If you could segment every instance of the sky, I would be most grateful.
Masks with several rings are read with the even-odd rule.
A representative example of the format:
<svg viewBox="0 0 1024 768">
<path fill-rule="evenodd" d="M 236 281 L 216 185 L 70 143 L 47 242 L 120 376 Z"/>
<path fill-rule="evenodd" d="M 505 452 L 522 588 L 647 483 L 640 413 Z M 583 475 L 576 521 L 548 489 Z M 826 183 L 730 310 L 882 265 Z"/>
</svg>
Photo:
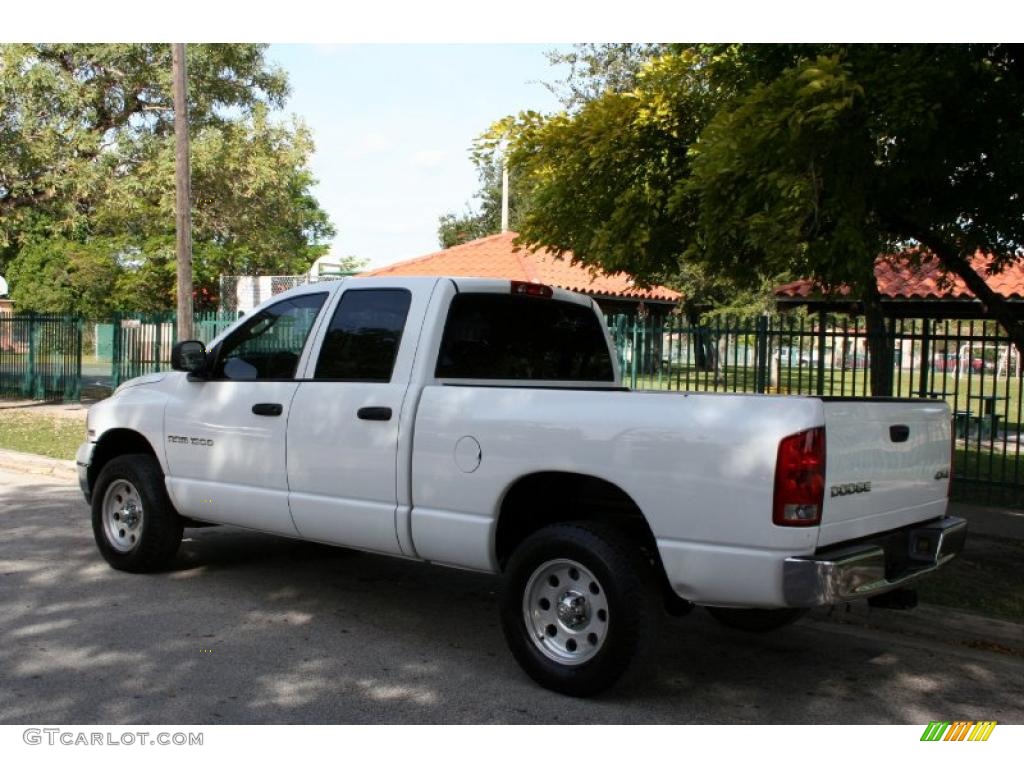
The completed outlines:
<svg viewBox="0 0 1024 768">
<path fill-rule="evenodd" d="M 564 77 L 564 70 L 550 66 L 544 52 L 572 46 L 509 44 L 477 45 L 271 45 L 267 58 L 287 70 L 293 93 L 283 111 L 296 114 L 310 126 L 317 147 L 310 165 L 319 183 L 314 192 L 337 229 L 331 253 L 366 258 L 375 267 L 437 251 L 437 218 L 448 212 L 462 212 L 478 188 L 478 179 L 468 153 L 473 140 L 497 118 L 526 109 L 551 112 L 560 106 L 543 84 Z"/>
</svg>

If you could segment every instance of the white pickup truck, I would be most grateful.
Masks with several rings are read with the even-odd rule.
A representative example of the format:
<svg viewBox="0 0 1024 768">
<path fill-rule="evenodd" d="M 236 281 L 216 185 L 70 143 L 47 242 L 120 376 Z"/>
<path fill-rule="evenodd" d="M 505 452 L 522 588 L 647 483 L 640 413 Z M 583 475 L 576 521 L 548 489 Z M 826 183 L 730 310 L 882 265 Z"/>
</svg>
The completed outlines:
<svg viewBox="0 0 1024 768">
<path fill-rule="evenodd" d="M 642 665 L 663 609 L 681 613 L 699 603 L 728 626 L 764 630 L 792 621 L 805 608 L 879 595 L 944 565 L 964 547 L 966 522 L 946 515 L 951 455 L 950 413 L 945 402 L 628 391 L 622 387 L 615 354 L 599 308 L 588 298 L 536 284 L 462 278 L 359 278 L 299 287 L 269 300 L 210 344 L 184 340 L 173 348 L 173 372 L 150 374 L 123 383 L 112 397 L 93 406 L 77 461 L 99 551 L 114 568 L 141 573 L 170 567 L 187 525 L 220 524 L 504 575 L 500 617 L 512 653 L 527 673 L 543 686 L 574 695 L 594 694 Z"/>
</svg>

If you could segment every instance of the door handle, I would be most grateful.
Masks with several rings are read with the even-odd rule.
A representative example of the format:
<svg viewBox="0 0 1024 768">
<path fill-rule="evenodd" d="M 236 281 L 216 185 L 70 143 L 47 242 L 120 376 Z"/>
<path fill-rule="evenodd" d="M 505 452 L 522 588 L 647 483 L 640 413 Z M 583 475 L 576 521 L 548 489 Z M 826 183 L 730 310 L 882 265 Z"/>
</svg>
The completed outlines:
<svg viewBox="0 0 1024 768">
<path fill-rule="evenodd" d="M 283 412 L 283 406 L 278 403 L 257 403 L 252 406 L 252 413 L 256 415 L 265 416 L 280 416 Z"/>
<path fill-rule="evenodd" d="M 392 416 L 392 409 L 389 407 L 362 407 L 357 412 L 357 417 L 362 420 L 381 421 L 389 421 Z"/>
<path fill-rule="evenodd" d="M 906 442 L 910 433 L 909 425 L 892 425 L 889 429 L 891 441 L 895 443 Z"/>
</svg>

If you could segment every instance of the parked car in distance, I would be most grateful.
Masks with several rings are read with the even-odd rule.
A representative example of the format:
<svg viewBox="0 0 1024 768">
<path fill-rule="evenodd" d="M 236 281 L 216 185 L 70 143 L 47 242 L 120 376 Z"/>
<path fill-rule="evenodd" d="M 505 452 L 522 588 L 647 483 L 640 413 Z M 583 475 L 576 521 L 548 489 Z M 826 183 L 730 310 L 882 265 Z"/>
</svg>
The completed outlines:
<svg viewBox="0 0 1024 768">
<path fill-rule="evenodd" d="M 796 366 L 806 366 L 817 365 L 818 355 L 816 351 L 809 349 L 802 349 L 798 347 L 793 347 L 783 346 L 778 349 L 779 360 L 781 365 Z"/>
<path fill-rule="evenodd" d="M 961 361 L 966 359 L 966 356 L 962 356 L 956 353 L 936 353 L 933 357 L 933 369 L 937 371 L 946 372 L 955 372 L 960 370 L 961 365 Z M 986 360 L 979 356 L 970 356 L 969 363 L 971 370 L 978 372 L 985 370 L 995 370 L 995 362 Z"/>
</svg>

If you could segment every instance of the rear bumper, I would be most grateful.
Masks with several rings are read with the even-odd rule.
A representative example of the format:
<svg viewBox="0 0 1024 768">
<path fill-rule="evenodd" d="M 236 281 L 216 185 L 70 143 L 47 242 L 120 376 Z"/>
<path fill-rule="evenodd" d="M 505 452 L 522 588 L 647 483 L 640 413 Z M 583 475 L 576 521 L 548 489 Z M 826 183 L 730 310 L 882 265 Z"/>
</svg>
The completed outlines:
<svg viewBox="0 0 1024 768">
<path fill-rule="evenodd" d="M 942 567 L 962 551 L 966 540 L 967 521 L 957 517 L 946 517 L 904 529 L 895 540 L 905 551 L 894 551 L 894 540 L 891 535 L 885 540 L 868 540 L 852 545 L 842 545 L 813 556 L 786 558 L 783 571 L 783 593 L 786 604 L 793 607 L 813 607 L 864 598 L 890 591 Z"/>
</svg>

